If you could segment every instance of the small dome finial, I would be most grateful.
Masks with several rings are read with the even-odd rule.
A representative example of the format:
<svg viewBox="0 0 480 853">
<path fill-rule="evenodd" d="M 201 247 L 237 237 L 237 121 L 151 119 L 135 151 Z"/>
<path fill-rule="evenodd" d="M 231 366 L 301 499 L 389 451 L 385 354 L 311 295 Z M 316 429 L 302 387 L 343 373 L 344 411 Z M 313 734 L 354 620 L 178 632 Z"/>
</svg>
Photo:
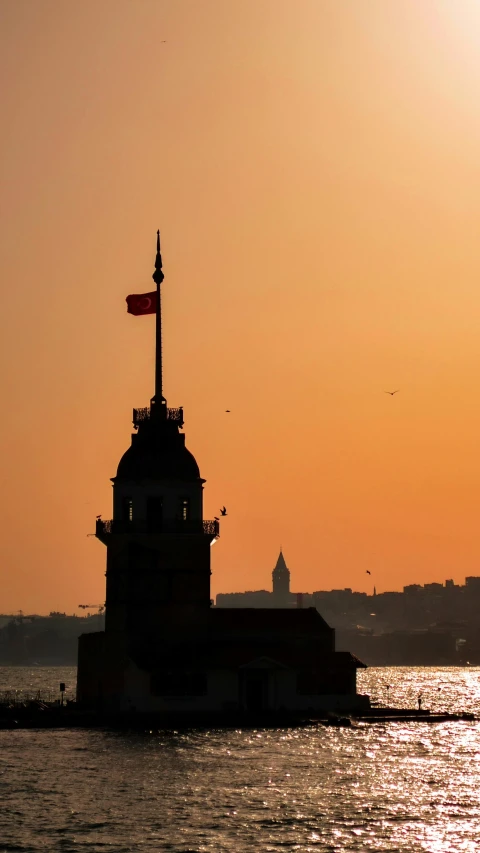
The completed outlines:
<svg viewBox="0 0 480 853">
<path fill-rule="evenodd" d="M 162 260 L 160 250 L 160 232 L 161 231 L 157 230 L 157 245 L 156 249 L 155 270 L 152 276 L 154 282 L 159 286 L 164 279 L 164 275 L 162 269 Z"/>
</svg>

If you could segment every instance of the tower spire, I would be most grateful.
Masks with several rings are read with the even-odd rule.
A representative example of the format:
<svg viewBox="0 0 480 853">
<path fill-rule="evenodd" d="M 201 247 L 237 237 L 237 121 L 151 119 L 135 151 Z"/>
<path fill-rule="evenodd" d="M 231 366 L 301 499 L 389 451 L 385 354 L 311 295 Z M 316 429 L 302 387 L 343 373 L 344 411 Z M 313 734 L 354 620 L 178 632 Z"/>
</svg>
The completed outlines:
<svg viewBox="0 0 480 853">
<path fill-rule="evenodd" d="M 152 277 L 156 285 L 156 344 L 155 367 L 155 402 L 160 405 L 165 402 L 163 395 L 162 356 L 162 336 L 161 313 L 161 296 L 160 285 L 164 279 L 164 275 L 162 269 L 162 261 L 160 249 L 160 231 L 157 229 L 157 243 L 156 250 L 155 269 Z"/>
</svg>

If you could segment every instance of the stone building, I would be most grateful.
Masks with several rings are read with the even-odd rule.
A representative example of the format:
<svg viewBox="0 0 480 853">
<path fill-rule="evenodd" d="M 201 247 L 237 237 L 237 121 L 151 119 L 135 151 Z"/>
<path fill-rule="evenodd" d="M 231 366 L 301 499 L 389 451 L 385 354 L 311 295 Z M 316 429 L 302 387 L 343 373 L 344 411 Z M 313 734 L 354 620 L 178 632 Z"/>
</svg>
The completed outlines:
<svg viewBox="0 0 480 853">
<path fill-rule="evenodd" d="M 230 712 L 305 711 L 315 709 L 351 709 L 368 704 L 368 699 L 356 694 L 356 669 L 363 665 L 348 652 L 334 652 L 334 632 L 315 609 L 213 609 L 210 595 L 211 545 L 220 535 L 219 519 L 203 519 L 203 484 L 197 462 L 185 445 L 182 408 L 168 408 L 162 390 L 162 367 L 160 286 L 163 276 L 158 235 L 154 278 L 157 293 L 139 297 L 140 302 L 156 304 L 156 364 L 155 393 L 148 408 L 134 409 L 132 443 L 120 460 L 113 482 L 113 519 L 97 519 L 96 536 L 107 548 L 105 630 L 79 637 L 77 700 L 83 707 L 115 712 L 137 711 L 181 715 L 215 714 L 226 719 Z M 289 573 L 281 554 L 274 572 L 274 588 L 280 597 L 289 592 Z"/>
</svg>

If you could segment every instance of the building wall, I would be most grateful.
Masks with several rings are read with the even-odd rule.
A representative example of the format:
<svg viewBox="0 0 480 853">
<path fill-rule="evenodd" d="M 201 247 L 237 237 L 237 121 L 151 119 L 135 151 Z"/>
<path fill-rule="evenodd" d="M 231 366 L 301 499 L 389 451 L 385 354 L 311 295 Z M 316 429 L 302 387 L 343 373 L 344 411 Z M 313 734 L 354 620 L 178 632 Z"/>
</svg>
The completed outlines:
<svg viewBox="0 0 480 853">
<path fill-rule="evenodd" d="M 292 671 L 276 672 L 276 687 L 277 699 L 276 710 L 284 707 L 289 710 L 300 711 L 339 711 L 358 710 L 370 706 L 368 697 L 357 694 L 355 674 L 351 680 L 352 691 L 339 693 L 333 692 L 303 694 L 297 693 L 297 674 Z"/>
<path fill-rule="evenodd" d="M 210 543 L 207 537 L 199 536 L 171 537 L 153 536 L 138 537 L 131 542 L 121 535 L 113 535 L 107 549 L 107 585 L 106 632 L 126 632 L 130 635 L 155 634 L 168 634 L 170 640 L 175 633 L 184 635 L 196 630 L 201 630 L 208 617 L 210 609 Z"/>
<path fill-rule="evenodd" d="M 180 500 L 186 497 L 189 501 L 189 518 L 194 519 L 203 519 L 203 487 L 200 481 L 187 482 L 183 481 L 145 481 L 141 483 L 123 480 L 114 483 L 113 510 L 113 519 L 121 519 L 123 514 L 124 500 L 131 497 L 133 504 L 133 520 L 145 520 L 147 516 L 147 502 L 149 497 L 161 497 L 163 506 L 162 516 L 166 520 L 174 520 L 179 518 L 180 508 Z"/>
<path fill-rule="evenodd" d="M 77 689 L 77 703 L 90 710 L 115 712 L 121 709 L 121 700 L 124 690 L 124 673 L 126 657 L 125 649 L 114 635 L 109 637 L 104 631 L 93 634 L 84 634 L 79 637 L 78 648 Z"/>
<path fill-rule="evenodd" d="M 98 633 L 84 634 L 79 637 L 78 642 L 77 698 L 77 702 L 91 708 L 96 708 L 101 704 L 104 690 L 104 680 L 105 662 L 104 658 L 105 644 L 105 635 L 103 631 Z"/>
<path fill-rule="evenodd" d="M 122 711 L 135 710 L 142 712 L 165 712 L 176 711 L 185 713 L 215 711 L 222 711 L 238 707 L 238 674 L 233 671 L 214 670 L 207 673 L 207 691 L 206 695 L 193 696 L 189 695 L 181 696 L 160 696 L 152 694 L 152 679 L 151 674 L 138 668 L 131 660 L 125 672 L 124 693 L 121 707 Z"/>
<path fill-rule="evenodd" d="M 297 675 L 295 671 L 257 662 L 254 667 L 245 667 L 238 670 L 211 670 L 206 673 L 206 695 L 190 695 L 178 696 L 152 695 L 152 674 L 139 668 L 133 661 L 129 660 L 124 671 L 120 675 L 112 655 L 108 664 L 109 682 L 102 681 L 101 662 L 109 657 L 101 638 L 105 635 L 88 635 L 97 637 L 96 641 L 81 642 L 81 654 L 89 656 L 89 667 L 84 667 L 84 672 L 88 672 L 88 681 L 80 679 L 78 687 L 78 699 L 92 707 L 101 707 L 105 710 L 128 712 L 197 713 L 234 711 L 242 709 L 252 711 L 284 711 L 353 710 L 368 706 L 368 698 L 356 694 L 354 674 L 350 673 L 348 684 L 351 689 L 348 693 L 345 680 L 342 692 L 327 692 L 312 694 L 299 693 Z M 264 680 L 264 699 L 258 707 L 248 706 L 248 685 L 253 681 Z"/>
</svg>

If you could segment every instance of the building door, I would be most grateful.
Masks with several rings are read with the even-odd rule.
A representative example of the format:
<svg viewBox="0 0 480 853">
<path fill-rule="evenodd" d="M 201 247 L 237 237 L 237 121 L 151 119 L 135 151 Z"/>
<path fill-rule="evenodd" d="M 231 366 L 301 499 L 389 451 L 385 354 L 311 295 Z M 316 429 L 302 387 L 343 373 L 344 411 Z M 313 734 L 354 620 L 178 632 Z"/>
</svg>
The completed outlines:
<svg viewBox="0 0 480 853">
<path fill-rule="evenodd" d="M 253 670 L 244 672 L 243 677 L 243 704 L 246 711 L 256 712 L 268 709 L 268 671 L 264 670 Z"/>
</svg>

